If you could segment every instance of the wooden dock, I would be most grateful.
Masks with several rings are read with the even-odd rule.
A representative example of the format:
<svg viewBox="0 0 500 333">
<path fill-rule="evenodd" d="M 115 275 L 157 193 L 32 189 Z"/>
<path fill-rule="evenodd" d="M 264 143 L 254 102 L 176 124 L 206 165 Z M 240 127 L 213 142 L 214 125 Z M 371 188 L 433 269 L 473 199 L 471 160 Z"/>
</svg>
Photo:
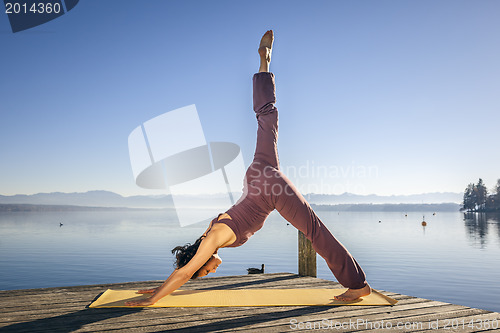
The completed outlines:
<svg viewBox="0 0 500 333">
<path fill-rule="evenodd" d="M 139 332 L 260 332 L 325 331 L 350 332 L 360 331 L 387 332 L 476 332 L 480 331 L 499 332 L 500 314 L 494 312 L 383 291 L 382 293 L 398 300 L 396 306 L 332 306 L 256 307 L 204 308 L 136 308 L 92 309 L 86 308 L 98 295 L 108 289 L 135 289 L 155 287 L 163 281 L 150 281 L 113 284 L 9 291 L 0 291 L 0 332 L 101 332 L 116 331 Z M 191 281 L 184 285 L 182 289 L 237 289 L 260 288 L 341 288 L 341 286 L 330 281 L 288 273 L 267 274 L 206 278 Z"/>
</svg>

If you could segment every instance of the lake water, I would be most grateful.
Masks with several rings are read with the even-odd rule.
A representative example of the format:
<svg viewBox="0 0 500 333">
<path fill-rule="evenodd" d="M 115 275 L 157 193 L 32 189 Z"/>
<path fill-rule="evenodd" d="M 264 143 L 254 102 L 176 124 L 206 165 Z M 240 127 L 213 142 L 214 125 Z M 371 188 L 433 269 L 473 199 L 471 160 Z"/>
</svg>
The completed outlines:
<svg viewBox="0 0 500 333">
<path fill-rule="evenodd" d="M 194 240 L 205 231 L 207 223 L 180 228 L 172 211 L 108 211 L 103 212 L 34 212 L 0 213 L 0 289 L 4 290 L 165 279 L 173 270 L 171 248 Z M 318 215 L 337 238 L 347 247 L 363 268 L 372 287 L 379 289 L 500 312 L 500 238 L 500 218 L 496 215 L 452 213 L 426 213 L 427 227 L 422 227 L 422 213 L 397 213 L 317 211 Z M 245 275 L 247 267 L 259 267 L 264 262 L 267 272 L 297 272 L 297 231 L 275 212 L 267 220 L 265 226 L 242 247 L 221 249 L 219 253 L 224 262 L 212 276 Z M 318 278 L 335 280 L 322 258 L 318 257 Z"/>
</svg>

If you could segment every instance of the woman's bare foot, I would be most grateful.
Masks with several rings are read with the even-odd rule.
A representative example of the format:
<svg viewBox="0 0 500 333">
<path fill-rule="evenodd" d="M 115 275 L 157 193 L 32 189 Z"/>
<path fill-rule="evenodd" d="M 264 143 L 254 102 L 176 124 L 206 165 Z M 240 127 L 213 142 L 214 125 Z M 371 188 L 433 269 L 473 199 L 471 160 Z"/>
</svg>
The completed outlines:
<svg viewBox="0 0 500 333">
<path fill-rule="evenodd" d="M 337 300 L 347 302 L 353 301 L 359 298 L 364 296 L 368 296 L 371 292 L 371 288 L 368 284 L 366 286 L 360 289 L 349 289 L 345 292 L 340 295 L 333 297 Z"/>
<path fill-rule="evenodd" d="M 268 30 L 263 36 L 260 43 L 259 47 L 258 52 L 260 56 L 260 65 L 259 72 L 269 72 L 269 66 L 271 59 L 272 50 L 272 46 L 274 39 L 274 34 L 272 30 Z"/>
</svg>

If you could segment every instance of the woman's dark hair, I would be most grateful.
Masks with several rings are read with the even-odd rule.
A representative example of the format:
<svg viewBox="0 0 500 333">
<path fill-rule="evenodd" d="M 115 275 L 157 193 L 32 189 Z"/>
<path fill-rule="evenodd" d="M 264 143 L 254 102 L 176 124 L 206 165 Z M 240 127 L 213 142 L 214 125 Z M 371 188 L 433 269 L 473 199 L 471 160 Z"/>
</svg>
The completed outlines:
<svg viewBox="0 0 500 333">
<path fill-rule="evenodd" d="M 176 260 L 173 265 L 178 269 L 185 266 L 192 259 L 196 253 L 201 243 L 205 236 L 202 236 L 196 240 L 194 244 L 189 243 L 183 246 L 178 246 L 172 249 L 172 253 L 176 255 Z M 198 275 L 199 270 L 194 273 L 191 279 L 196 279 Z"/>
</svg>

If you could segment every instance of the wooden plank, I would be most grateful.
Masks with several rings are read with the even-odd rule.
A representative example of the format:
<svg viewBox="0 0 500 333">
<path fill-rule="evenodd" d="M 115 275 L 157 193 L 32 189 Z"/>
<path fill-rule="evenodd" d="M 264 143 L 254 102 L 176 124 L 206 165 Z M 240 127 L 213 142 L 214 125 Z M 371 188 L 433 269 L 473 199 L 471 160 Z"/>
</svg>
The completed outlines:
<svg viewBox="0 0 500 333">
<path fill-rule="evenodd" d="M 312 246 L 311 241 L 298 229 L 298 272 L 299 276 L 306 276 L 315 277 L 317 276 L 316 253 Z"/>
<path fill-rule="evenodd" d="M 370 309 L 360 309 L 360 307 L 350 306 L 342 307 L 336 309 L 326 309 L 323 311 L 312 311 L 303 315 L 297 316 L 292 318 L 286 317 L 276 322 L 276 324 L 282 327 L 287 327 L 291 325 L 291 320 L 294 320 L 295 325 L 301 322 L 315 322 L 321 324 L 322 320 L 344 321 L 348 318 L 353 318 L 366 316 L 371 313 L 378 316 L 387 312 L 387 307 L 370 307 Z M 408 304 L 408 308 L 420 307 L 419 303 Z M 275 318 L 279 319 L 276 315 Z M 255 326 L 259 328 L 259 325 Z"/>
</svg>

